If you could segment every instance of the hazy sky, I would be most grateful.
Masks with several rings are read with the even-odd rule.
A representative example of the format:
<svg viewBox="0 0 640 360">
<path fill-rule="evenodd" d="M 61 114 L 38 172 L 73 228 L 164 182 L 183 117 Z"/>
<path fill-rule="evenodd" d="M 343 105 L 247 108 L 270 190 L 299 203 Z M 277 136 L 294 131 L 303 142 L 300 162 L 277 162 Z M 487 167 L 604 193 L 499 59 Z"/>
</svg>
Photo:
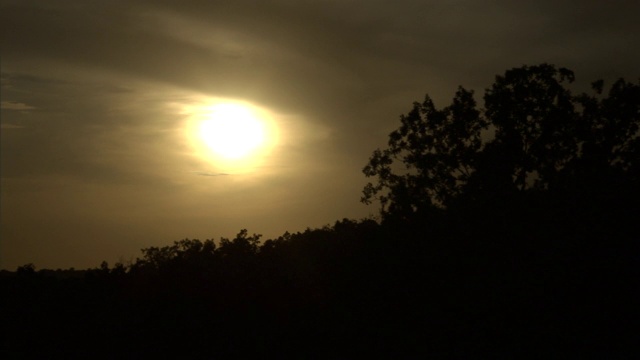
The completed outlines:
<svg viewBox="0 0 640 360">
<path fill-rule="evenodd" d="M 2 0 L 0 9 L 1 65 L 1 190 L 0 267 L 10 269 L 33 261 L 38 268 L 96 267 L 103 259 L 111 263 L 133 259 L 143 247 L 165 245 L 179 239 L 233 237 L 242 227 L 269 238 L 331 223 L 344 217 L 357 219 L 376 214 L 378 209 L 358 203 L 366 180 L 361 171 L 373 149 L 384 146 L 400 115 L 429 92 L 439 106 L 447 105 L 458 84 L 476 90 L 478 101 L 496 74 L 517 66 L 547 62 L 576 71 L 578 89 L 599 78 L 637 80 L 640 76 L 640 1 L 482 1 L 478 0 L 420 1 L 287 0 L 275 1 L 127 1 L 103 0 L 54 1 Z M 273 147 L 231 167 L 212 158 L 194 131 L 212 105 L 225 102 L 244 103 L 259 111 L 277 132 Z"/>
</svg>

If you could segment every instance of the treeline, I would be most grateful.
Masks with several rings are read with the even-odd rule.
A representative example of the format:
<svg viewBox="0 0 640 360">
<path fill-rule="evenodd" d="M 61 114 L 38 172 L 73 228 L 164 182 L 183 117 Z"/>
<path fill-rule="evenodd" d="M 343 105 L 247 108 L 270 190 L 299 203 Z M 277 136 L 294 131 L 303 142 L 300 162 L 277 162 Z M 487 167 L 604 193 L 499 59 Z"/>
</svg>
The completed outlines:
<svg viewBox="0 0 640 360">
<path fill-rule="evenodd" d="M 535 350 L 544 353 L 597 354 L 609 357 L 624 356 L 636 340 L 630 326 L 637 303 L 637 238 L 618 231 L 609 236 L 606 229 L 614 225 L 606 220 L 583 224 L 582 234 L 572 234 L 572 227 L 558 228 L 553 218 L 521 228 L 523 214 L 513 214 L 511 224 L 458 223 L 462 220 L 444 217 L 437 227 L 409 226 L 404 228 L 372 221 L 340 221 L 329 227 L 290 234 L 258 244 L 258 236 L 242 231 L 235 238 L 216 245 L 213 241 L 183 240 L 166 247 L 143 249 L 143 256 L 129 266 L 101 267 L 82 271 L 83 276 L 53 277 L 42 271 L 26 272 L 1 280 L 6 295 L 2 300 L 4 352 L 14 358 L 49 356 L 123 358 L 145 357 L 232 358 L 270 355 L 319 358 L 352 358 L 364 356 L 411 356 L 462 357 L 487 355 L 524 356 Z"/>
<path fill-rule="evenodd" d="M 311 229 L 263 241 L 260 236 L 241 230 L 234 239 L 207 240 L 185 239 L 163 247 L 147 247 L 133 263 L 76 271 L 37 271 L 29 264 L 1 277 L 2 296 L 3 358 L 48 357 L 114 357 L 248 358 L 269 356 L 305 358 L 412 358 L 424 356 L 438 358 L 517 357 L 578 357 L 627 358 L 635 347 L 640 253 L 637 226 L 640 212 L 639 179 L 640 85 L 617 80 L 605 96 L 602 82 L 594 82 L 594 95 L 572 95 L 563 82 L 573 80 L 572 72 L 546 64 L 509 70 L 485 94 L 485 108 L 477 108 L 472 92 L 459 89 L 451 106 L 438 111 L 429 98 L 401 118 L 401 127 L 390 135 L 388 148 L 374 152 L 363 172 L 378 181 L 365 186 L 363 201 L 381 204 L 381 221 L 344 219 L 319 229 Z"/>
</svg>

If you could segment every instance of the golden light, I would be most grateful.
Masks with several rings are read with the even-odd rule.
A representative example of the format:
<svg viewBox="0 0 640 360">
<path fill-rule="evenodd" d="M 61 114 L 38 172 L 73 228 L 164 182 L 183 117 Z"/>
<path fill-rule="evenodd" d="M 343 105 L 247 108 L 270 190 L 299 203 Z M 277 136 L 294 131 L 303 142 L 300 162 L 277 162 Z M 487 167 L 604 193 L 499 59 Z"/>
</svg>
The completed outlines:
<svg viewBox="0 0 640 360">
<path fill-rule="evenodd" d="M 200 125 L 200 136 L 206 144 L 212 151 L 226 159 L 237 159 L 246 156 L 258 148 L 264 143 L 265 137 L 265 131 L 264 126 L 258 118 L 252 113 L 248 107 L 237 104 L 220 104 L 213 107 L 209 119 L 203 121 Z"/>
<path fill-rule="evenodd" d="M 248 172 L 263 164 L 278 141 L 278 131 L 273 117 L 269 111 L 244 102 L 219 100 L 215 101 L 209 100 L 206 105 L 200 105 L 190 106 L 184 110 L 190 115 L 187 129 L 189 141 L 192 145 L 196 155 L 211 163 L 217 171 L 228 172 Z"/>
</svg>

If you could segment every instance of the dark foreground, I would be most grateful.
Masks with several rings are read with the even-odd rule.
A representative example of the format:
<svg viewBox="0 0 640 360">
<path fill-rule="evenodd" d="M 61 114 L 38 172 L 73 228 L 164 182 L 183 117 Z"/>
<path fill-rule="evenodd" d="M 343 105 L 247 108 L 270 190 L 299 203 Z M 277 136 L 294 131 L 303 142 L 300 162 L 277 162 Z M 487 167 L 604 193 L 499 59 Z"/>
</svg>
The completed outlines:
<svg viewBox="0 0 640 360">
<path fill-rule="evenodd" d="M 419 224 L 377 224 L 372 221 L 341 221 L 332 226 L 281 237 L 258 246 L 257 238 L 241 232 L 235 240 L 225 240 L 216 248 L 211 241 L 183 240 L 170 247 L 144 249 L 144 257 L 131 265 L 72 272 L 36 271 L 26 267 L 2 277 L 2 358 L 175 358 L 244 358 L 271 355 L 302 358 L 356 358 L 367 357 L 404 358 L 427 355 L 437 358 L 514 357 L 528 356 L 557 357 L 596 356 L 600 358 L 628 358 L 638 339 L 637 324 L 638 235 L 631 217 L 602 210 L 592 214 L 543 213 L 536 220 L 531 213 L 496 213 L 494 208 L 490 218 L 509 220 L 501 223 L 487 219 L 464 219 L 464 225 L 441 220 L 438 226 Z"/>
</svg>

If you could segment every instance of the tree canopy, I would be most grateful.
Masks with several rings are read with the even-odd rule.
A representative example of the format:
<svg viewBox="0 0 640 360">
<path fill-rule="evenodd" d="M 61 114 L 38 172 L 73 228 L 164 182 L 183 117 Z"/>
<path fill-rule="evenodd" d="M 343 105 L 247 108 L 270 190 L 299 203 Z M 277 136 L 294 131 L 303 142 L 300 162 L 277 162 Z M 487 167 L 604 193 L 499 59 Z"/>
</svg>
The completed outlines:
<svg viewBox="0 0 640 360">
<path fill-rule="evenodd" d="M 547 64 L 514 68 L 495 78 L 494 84 L 485 91 L 483 108 L 478 107 L 472 91 L 460 87 L 455 94 L 452 103 L 439 110 L 428 95 L 422 103 L 414 102 L 412 109 L 400 118 L 400 127 L 389 134 L 388 148 L 375 150 L 363 170 L 365 176 L 376 179 L 365 186 L 361 200 L 368 204 L 379 200 L 383 217 L 406 217 L 455 206 L 479 199 L 496 199 L 524 193 L 552 191 L 575 192 L 602 192 L 613 186 L 623 186 L 628 190 L 638 184 L 640 135 L 640 82 L 633 83 L 620 79 L 613 83 L 607 94 L 603 95 L 604 82 L 599 80 L 592 83 L 592 93 L 573 94 L 569 86 L 575 79 L 573 71 Z"/>
</svg>

